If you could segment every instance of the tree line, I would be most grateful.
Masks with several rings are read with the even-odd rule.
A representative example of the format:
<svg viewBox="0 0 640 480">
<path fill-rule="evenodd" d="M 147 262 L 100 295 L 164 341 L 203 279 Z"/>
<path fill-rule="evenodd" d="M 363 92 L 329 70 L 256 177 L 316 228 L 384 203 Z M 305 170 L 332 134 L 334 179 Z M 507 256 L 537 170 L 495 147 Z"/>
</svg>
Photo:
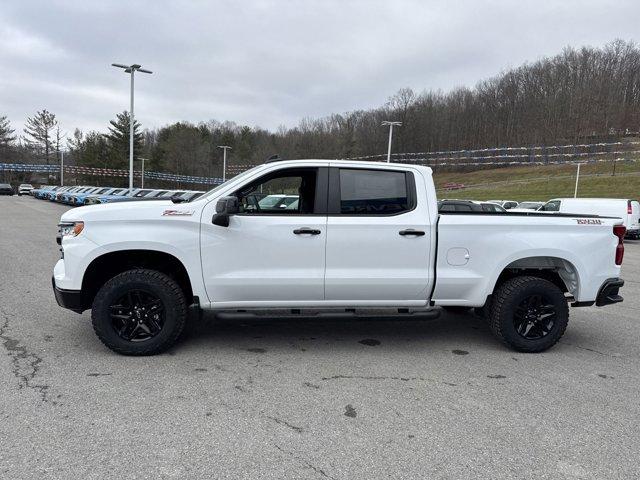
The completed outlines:
<svg viewBox="0 0 640 480">
<path fill-rule="evenodd" d="M 229 165 L 249 165 L 261 163 L 274 154 L 284 158 L 344 158 L 385 153 L 388 132 L 380 123 L 385 120 L 402 121 L 402 126 L 394 130 L 393 152 L 424 152 L 508 146 L 523 146 L 586 143 L 638 134 L 640 123 L 640 48 L 634 42 L 617 40 L 602 47 L 565 48 L 560 54 L 507 70 L 472 87 L 460 87 L 447 92 L 428 90 L 418 93 L 409 88 L 401 89 L 379 108 L 330 115 L 322 118 L 303 118 L 297 126 L 274 131 L 213 120 L 199 123 L 177 122 L 163 127 L 143 130 L 139 122 L 135 121 L 135 157 L 148 159 L 147 168 L 179 174 L 207 176 L 221 175 L 222 152 L 218 145 L 230 145 Z M 76 130 L 64 140 L 54 113 L 42 109 L 26 121 L 23 135 L 17 136 L 7 117 L 0 117 L 0 145 L 5 159 L 16 158 L 23 162 L 48 163 L 58 162 L 61 148 L 69 151 L 72 162 L 78 165 L 112 168 L 127 168 L 129 152 L 129 116 L 127 112 L 120 113 L 110 123 L 106 132 Z"/>
</svg>

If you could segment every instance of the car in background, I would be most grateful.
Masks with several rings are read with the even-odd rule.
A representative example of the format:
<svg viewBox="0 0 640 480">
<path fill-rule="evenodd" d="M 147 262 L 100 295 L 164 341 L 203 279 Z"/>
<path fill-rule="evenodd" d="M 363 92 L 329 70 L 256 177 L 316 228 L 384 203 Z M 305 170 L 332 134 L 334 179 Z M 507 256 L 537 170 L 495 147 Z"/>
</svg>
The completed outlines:
<svg viewBox="0 0 640 480">
<path fill-rule="evenodd" d="M 20 184 L 18 188 L 18 194 L 19 196 L 24 195 L 29 195 L 34 188 L 32 184 Z"/>
<path fill-rule="evenodd" d="M 475 201 L 474 203 L 481 205 L 483 211 L 488 212 L 500 213 L 504 213 L 508 210 L 506 210 L 501 206 L 497 204 L 489 202 L 485 202 Z"/>
<path fill-rule="evenodd" d="M 451 200 L 445 199 L 437 202 L 438 208 L 438 212 L 481 212 L 485 211 L 480 203 L 468 200 Z"/>
<path fill-rule="evenodd" d="M 531 210 L 535 211 L 539 209 L 540 207 L 544 205 L 545 202 L 535 201 L 523 201 L 525 202 L 521 202 L 514 208 L 518 209 Z"/>
<path fill-rule="evenodd" d="M 100 188 L 97 188 L 78 193 L 72 195 L 71 202 L 74 205 L 85 205 L 85 200 L 88 196 L 93 195 L 98 195 L 102 194 L 107 195 L 111 192 L 116 189 L 112 187 L 104 187 Z"/>
<path fill-rule="evenodd" d="M 640 238 L 640 205 L 637 201 L 629 199 L 601 198 L 558 198 L 550 200 L 541 207 L 539 211 L 546 212 L 555 212 L 571 214 L 587 214 L 621 218 L 626 229 L 626 236 L 630 238 Z"/>
<path fill-rule="evenodd" d="M 13 195 L 14 193 L 13 189 L 10 184 L 6 183 L 0 183 L 0 195 Z"/>
<path fill-rule="evenodd" d="M 499 205 L 505 209 L 505 210 L 509 210 L 518 206 L 518 202 L 517 201 L 507 200 L 488 200 L 489 203 L 494 203 Z"/>
<path fill-rule="evenodd" d="M 121 196 L 126 196 L 130 190 L 126 188 L 115 188 L 111 191 L 104 194 L 91 194 L 84 197 L 83 204 L 88 205 L 104 203 L 110 198 Z"/>
</svg>

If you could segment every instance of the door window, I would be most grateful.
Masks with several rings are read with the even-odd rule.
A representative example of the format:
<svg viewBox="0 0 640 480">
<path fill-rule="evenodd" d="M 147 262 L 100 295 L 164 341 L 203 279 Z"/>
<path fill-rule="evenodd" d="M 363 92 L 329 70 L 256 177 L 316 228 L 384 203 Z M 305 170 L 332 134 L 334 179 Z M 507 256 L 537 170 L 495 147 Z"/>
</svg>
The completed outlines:
<svg viewBox="0 0 640 480">
<path fill-rule="evenodd" d="M 348 215 L 382 215 L 397 214 L 411 210 L 407 185 L 407 175 L 403 172 L 376 170 L 354 169 L 340 169 L 340 213 Z"/>
<path fill-rule="evenodd" d="M 314 214 L 316 205 L 316 188 L 318 173 L 318 168 L 301 168 L 296 169 L 284 169 L 265 176 L 236 192 L 240 205 L 240 213 L 255 215 L 291 214 L 295 215 Z"/>
</svg>

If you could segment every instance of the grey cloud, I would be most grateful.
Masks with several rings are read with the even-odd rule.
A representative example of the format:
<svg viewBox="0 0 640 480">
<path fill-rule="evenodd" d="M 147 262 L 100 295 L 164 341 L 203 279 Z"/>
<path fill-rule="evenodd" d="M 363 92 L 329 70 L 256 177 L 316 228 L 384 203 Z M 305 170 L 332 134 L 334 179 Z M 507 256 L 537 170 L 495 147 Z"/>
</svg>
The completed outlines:
<svg viewBox="0 0 640 480">
<path fill-rule="evenodd" d="M 417 91 L 469 86 L 508 67 L 559 52 L 565 45 L 600 45 L 616 38 L 635 39 L 640 8 L 635 1 L 457 1 L 325 1 L 159 2 L 150 0 L 97 2 L 76 1 L 6 2 L 0 14 L 0 88 L 1 114 L 7 114 L 19 129 L 26 117 L 43 107 L 56 113 L 67 133 L 75 128 L 104 130 L 109 119 L 128 107 L 128 80 L 125 74 L 109 66 L 113 62 L 138 62 L 154 71 L 152 76 L 139 76 L 136 91 L 137 118 L 148 128 L 180 120 L 205 121 L 213 118 L 269 128 L 296 124 L 301 118 L 379 106 L 398 89 L 407 86 Z"/>
</svg>

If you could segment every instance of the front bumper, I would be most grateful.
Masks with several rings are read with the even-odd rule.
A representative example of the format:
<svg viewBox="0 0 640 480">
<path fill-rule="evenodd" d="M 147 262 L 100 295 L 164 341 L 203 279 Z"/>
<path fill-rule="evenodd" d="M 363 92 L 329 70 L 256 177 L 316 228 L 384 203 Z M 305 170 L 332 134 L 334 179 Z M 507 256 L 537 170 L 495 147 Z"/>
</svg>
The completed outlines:
<svg viewBox="0 0 640 480">
<path fill-rule="evenodd" d="M 596 306 L 603 306 L 611 304 L 618 303 L 623 301 L 623 297 L 619 296 L 619 290 L 624 284 L 624 280 L 617 278 L 613 278 L 606 280 L 600 289 L 598 295 L 596 299 Z"/>
<path fill-rule="evenodd" d="M 54 277 L 52 277 L 52 285 L 55 298 L 59 306 L 73 311 L 77 313 L 82 313 L 86 309 L 84 305 L 84 299 L 81 290 L 69 290 L 61 289 L 56 286 Z"/>
</svg>

